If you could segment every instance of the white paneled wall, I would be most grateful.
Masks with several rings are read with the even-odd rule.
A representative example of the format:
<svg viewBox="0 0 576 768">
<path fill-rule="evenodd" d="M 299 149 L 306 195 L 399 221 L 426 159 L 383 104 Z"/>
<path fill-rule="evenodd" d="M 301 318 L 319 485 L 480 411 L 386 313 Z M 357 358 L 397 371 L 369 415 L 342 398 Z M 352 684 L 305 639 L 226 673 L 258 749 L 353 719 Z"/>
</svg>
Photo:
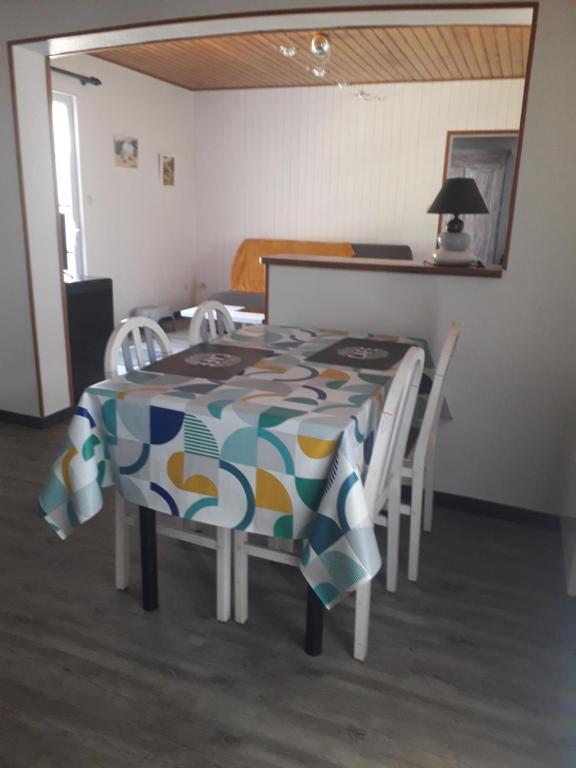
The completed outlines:
<svg viewBox="0 0 576 768">
<path fill-rule="evenodd" d="M 431 254 L 438 219 L 425 213 L 441 184 L 447 130 L 516 129 L 519 124 L 524 81 L 518 79 L 470 82 L 401 84 L 366 87 L 376 99 L 365 101 L 353 95 L 354 90 L 331 87 L 208 92 L 195 94 L 195 177 L 197 184 L 197 244 L 200 280 L 207 284 L 207 292 L 227 287 L 232 257 L 240 241 L 246 237 L 270 237 L 368 242 L 409 243 L 419 259 Z"/>
</svg>

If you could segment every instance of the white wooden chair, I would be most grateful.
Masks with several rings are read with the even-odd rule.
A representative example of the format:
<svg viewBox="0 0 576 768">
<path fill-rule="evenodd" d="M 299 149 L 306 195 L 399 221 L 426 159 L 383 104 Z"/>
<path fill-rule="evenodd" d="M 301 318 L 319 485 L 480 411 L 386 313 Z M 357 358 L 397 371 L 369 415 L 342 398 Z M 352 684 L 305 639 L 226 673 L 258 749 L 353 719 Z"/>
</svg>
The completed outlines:
<svg viewBox="0 0 576 768">
<path fill-rule="evenodd" d="M 387 396 L 375 439 L 373 451 L 364 486 L 368 509 L 375 524 L 379 520 L 387 526 L 387 544 L 386 575 L 387 589 L 393 581 L 394 591 L 398 567 L 401 483 L 403 464 L 409 433 L 413 418 L 424 366 L 424 351 L 413 346 L 406 354 L 398 370 Z M 371 580 L 357 587 L 355 610 L 354 656 L 357 660 L 364 660 L 367 654 L 371 595 Z M 382 509 L 388 505 L 388 516 L 382 521 Z"/>
<path fill-rule="evenodd" d="M 109 338 L 105 352 L 105 376 L 110 377 L 141 368 L 170 354 L 172 350 L 169 338 L 156 322 L 148 318 L 132 317 L 118 325 Z M 156 526 L 157 534 L 216 550 L 217 562 L 217 619 L 228 622 L 231 612 L 231 530 L 217 527 L 215 538 L 202 532 L 193 530 L 190 521 L 160 515 Z M 125 590 L 129 584 L 130 526 L 135 525 L 134 505 L 128 504 L 116 489 L 115 502 L 115 583 L 118 590 Z"/>
<path fill-rule="evenodd" d="M 401 362 L 387 395 L 365 483 L 371 518 L 376 521 L 377 515 L 389 498 L 392 487 L 399 495 L 402 464 L 424 364 L 424 351 L 415 347 L 409 350 Z M 248 617 L 248 557 L 254 557 L 298 567 L 301 561 L 297 555 L 247 541 L 247 533 L 234 531 L 234 617 L 236 622 L 245 623 Z M 357 621 L 359 642 L 367 645 L 367 630 L 361 622 L 369 610 L 370 594 L 368 585 L 362 585 L 362 590 Z M 360 658 L 357 652 L 355 639 L 355 657 Z"/>
<path fill-rule="evenodd" d="M 410 516 L 410 530 L 408 576 L 409 580 L 416 581 L 418 576 L 420 541 L 423 517 L 424 530 L 430 532 L 432 527 L 434 487 L 434 466 L 438 427 L 444 396 L 447 371 L 455 351 L 460 331 L 460 324 L 453 322 L 450 326 L 439 358 L 421 426 L 411 451 L 405 458 L 402 473 L 402 483 L 411 485 L 411 505 L 401 505 L 401 513 Z M 376 522 L 381 522 L 379 517 Z"/>
<path fill-rule="evenodd" d="M 129 372 L 135 369 L 139 369 L 160 359 L 172 353 L 170 340 L 159 324 L 150 318 L 142 317 L 132 317 L 123 321 L 114 329 L 107 343 L 104 358 L 105 375 L 109 378 L 118 375 L 123 372 Z"/>
<path fill-rule="evenodd" d="M 205 342 L 213 342 L 224 336 L 228 335 L 234 332 L 235 328 L 234 322 L 228 310 L 224 304 L 214 300 L 209 300 L 198 306 L 194 315 L 191 320 L 189 328 L 189 343 L 193 345 Z"/>
</svg>

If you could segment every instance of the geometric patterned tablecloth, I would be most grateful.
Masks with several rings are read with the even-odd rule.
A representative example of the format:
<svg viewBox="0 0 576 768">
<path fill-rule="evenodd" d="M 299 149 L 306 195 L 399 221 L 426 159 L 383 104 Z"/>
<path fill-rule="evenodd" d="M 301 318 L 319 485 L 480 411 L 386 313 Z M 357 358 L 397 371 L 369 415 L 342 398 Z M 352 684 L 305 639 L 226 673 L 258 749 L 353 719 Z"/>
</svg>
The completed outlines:
<svg viewBox="0 0 576 768">
<path fill-rule="evenodd" d="M 347 593 L 376 574 L 381 565 L 376 539 L 369 519 L 361 481 L 370 458 L 374 433 L 395 367 L 385 372 L 308 362 L 307 358 L 344 337 L 386 338 L 425 347 L 427 371 L 419 407 L 421 411 L 432 374 L 430 357 L 424 340 L 262 325 L 246 326 L 221 343 L 269 350 L 275 352 L 226 382 L 142 370 L 108 380 L 87 388 L 79 401 L 63 447 L 40 496 L 40 512 L 59 537 L 66 538 L 75 527 L 96 515 L 103 505 L 101 488 L 115 484 L 126 500 L 173 516 L 265 535 L 304 540 L 301 570 L 327 608 L 333 606 Z"/>
</svg>

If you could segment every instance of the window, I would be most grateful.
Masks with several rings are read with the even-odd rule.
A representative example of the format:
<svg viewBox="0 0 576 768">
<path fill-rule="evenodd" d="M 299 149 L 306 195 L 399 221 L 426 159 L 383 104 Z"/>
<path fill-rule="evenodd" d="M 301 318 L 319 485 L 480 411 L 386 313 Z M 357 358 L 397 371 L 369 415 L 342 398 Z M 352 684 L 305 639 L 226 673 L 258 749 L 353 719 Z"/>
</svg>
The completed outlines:
<svg viewBox="0 0 576 768">
<path fill-rule="evenodd" d="M 65 271 L 75 277 L 86 274 L 86 259 L 82 210 L 81 205 L 81 188 L 79 172 L 79 151 L 77 135 L 75 96 L 54 91 L 52 107 L 53 128 L 59 214 L 60 218 Z"/>
</svg>

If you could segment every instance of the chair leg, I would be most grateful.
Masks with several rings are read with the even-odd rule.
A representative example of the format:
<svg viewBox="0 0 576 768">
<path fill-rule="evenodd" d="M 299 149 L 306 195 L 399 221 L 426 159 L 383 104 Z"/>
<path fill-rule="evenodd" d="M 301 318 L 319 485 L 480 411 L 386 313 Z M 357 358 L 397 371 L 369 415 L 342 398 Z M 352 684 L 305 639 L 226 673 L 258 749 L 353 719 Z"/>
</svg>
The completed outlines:
<svg viewBox="0 0 576 768">
<path fill-rule="evenodd" d="M 128 515 L 127 508 L 127 504 L 120 494 L 116 491 L 115 498 L 115 585 L 117 590 L 124 590 L 128 588 L 129 584 L 130 540 L 130 530 L 127 519 Z"/>
<path fill-rule="evenodd" d="M 401 499 L 401 486 L 399 482 L 393 481 L 393 485 L 388 499 L 387 512 L 387 551 L 386 574 L 386 587 L 388 591 L 395 592 L 397 587 L 400 535 L 400 523 L 401 511 L 400 507 Z"/>
<path fill-rule="evenodd" d="M 434 455 L 432 454 L 427 457 L 424 473 L 424 502 L 423 527 L 426 532 L 431 532 L 432 528 L 433 514 L 434 486 Z"/>
<path fill-rule="evenodd" d="M 157 610 L 159 605 L 158 590 L 156 523 L 156 514 L 154 510 L 141 506 L 139 507 L 140 529 L 141 564 L 142 594 L 142 606 L 145 611 L 152 611 Z"/>
<path fill-rule="evenodd" d="M 307 593 L 306 630 L 305 639 L 305 650 L 308 655 L 313 656 L 318 656 L 322 654 L 323 640 L 323 622 L 325 607 L 311 586 L 307 586 Z"/>
<path fill-rule="evenodd" d="M 410 581 L 417 582 L 418 574 L 421 535 L 422 523 L 423 480 L 421 472 L 415 472 L 412 478 L 411 497 L 410 524 L 409 555 L 408 570 L 408 577 Z"/>
<path fill-rule="evenodd" d="M 246 542 L 247 534 L 235 530 L 234 535 L 234 618 L 237 623 L 246 623 L 248 616 L 248 559 L 246 551 Z"/>
<path fill-rule="evenodd" d="M 216 612 L 218 621 L 226 622 L 230 619 L 231 611 L 231 563 L 232 559 L 231 542 L 231 533 L 230 529 L 219 527 L 216 529 L 217 547 L 216 551 L 217 563 L 217 607 Z"/>
<path fill-rule="evenodd" d="M 367 654 L 369 629 L 371 594 L 371 580 L 357 587 L 355 595 L 355 618 L 354 641 L 354 658 L 360 661 L 365 661 Z"/>
</svg>

